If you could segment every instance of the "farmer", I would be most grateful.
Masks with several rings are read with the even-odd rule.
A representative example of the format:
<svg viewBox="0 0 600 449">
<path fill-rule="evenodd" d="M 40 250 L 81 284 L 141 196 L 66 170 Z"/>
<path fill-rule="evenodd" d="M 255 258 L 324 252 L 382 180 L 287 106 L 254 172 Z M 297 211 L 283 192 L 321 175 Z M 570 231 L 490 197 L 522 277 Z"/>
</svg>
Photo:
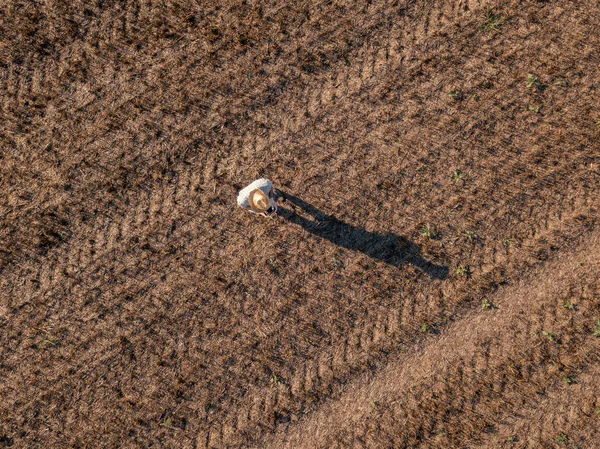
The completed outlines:
<svg viewBox="0 0 600 449">
<path fill-rule="evenodd" d="M 260 179 L 256 180 L 246 187 L 241 190 L 238 195 L 237 200 L 238 205 L 243 208 L 248 210 L 253 213 L 273 218 L 276 216 L 277 206 L 275 199 L 275 192 L 273 186 L 273 182 L 267 179 Z"/>
</svg>

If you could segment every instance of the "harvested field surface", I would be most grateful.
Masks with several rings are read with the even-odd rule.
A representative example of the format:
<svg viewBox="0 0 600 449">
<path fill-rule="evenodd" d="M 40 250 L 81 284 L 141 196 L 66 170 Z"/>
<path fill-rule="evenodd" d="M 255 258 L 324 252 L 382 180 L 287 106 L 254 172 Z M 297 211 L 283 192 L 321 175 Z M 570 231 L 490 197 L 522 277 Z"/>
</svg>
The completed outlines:
<svg viewBox="0 0 600 449">
<path fill-rule="evenodd" d="M 600 439 L 600 6 L 597 0 L 565 1 L 406 0 L 390 1 L 89 1 L 0 1 L 0 447 L 29 448 L 540 448 L 599 449 Z M 272 221 L 243 212 L 235 203 L 238 190 L 258 177 L 270 177 L 285 194 L 278 217 Z"/>
</svg>

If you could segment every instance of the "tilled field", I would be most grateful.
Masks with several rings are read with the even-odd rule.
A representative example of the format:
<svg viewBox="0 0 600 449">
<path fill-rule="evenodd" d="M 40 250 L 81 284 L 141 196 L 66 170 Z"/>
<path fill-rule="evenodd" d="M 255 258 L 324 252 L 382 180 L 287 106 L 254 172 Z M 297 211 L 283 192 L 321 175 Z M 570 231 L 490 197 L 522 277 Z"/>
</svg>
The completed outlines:
<svg viewBox="0 0 600 449">
<path fill-rule="evenodd" d="M 600 6 L 597 1 L 338 1 L 305 2 L 6 2 L 0 3 L 0 339 L 0 447 L 369 448 L 598 448 L 600 436 L 600 268 Z M 287 196 L 276 221 L 242 212 L 234 203 L 238 189 L 260 176 L 270 177 Z"/>
</svg>

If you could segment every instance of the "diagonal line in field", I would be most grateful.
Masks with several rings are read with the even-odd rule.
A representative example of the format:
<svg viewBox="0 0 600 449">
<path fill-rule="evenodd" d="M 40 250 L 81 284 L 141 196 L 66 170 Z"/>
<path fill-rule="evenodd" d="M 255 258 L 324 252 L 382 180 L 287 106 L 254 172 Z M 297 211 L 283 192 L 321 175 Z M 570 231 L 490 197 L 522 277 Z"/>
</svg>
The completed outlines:
<svg viewBox="0 0 600 449">
<path fill-rule="evenodd" d="M 431 338 L 424 344 L 415 348 L 403 359 L 390 363 L 370 381 L 366 378 L 358 379 L 348 386 L 340 399 L 326 404 L 295 426 L 280 429 L 273 437 L 267 438 L 261 447 L 266 449 L 275 448 L 286 449 L 317 448 L 337 432 L 356 423 L 363 422 L 369 414 L 373 403 L 389 403 L 408 394 L 416 385 L 425 385 L 435 375 L 448 370 L 474 357 L 479 342 L 491 339 L 500 334 L 531 307 L 524 299 L 535 302 L 551 296 L 558 285 L 570 282 L 573 276 L 577 278 L 579 273 L 600 272 L 600 234 L 590 235 L 586 244 L 568 253 L 563 254 L 533 275 L 532 279 L 522 280 L 518 285 L 501 290 L 493 297 L 493 301 L 501 309 L 490 313 L 474 313 L 448 326 L 439 337 Z M 509 334 L 503 338 L 512 338 Z"/>
</svg>

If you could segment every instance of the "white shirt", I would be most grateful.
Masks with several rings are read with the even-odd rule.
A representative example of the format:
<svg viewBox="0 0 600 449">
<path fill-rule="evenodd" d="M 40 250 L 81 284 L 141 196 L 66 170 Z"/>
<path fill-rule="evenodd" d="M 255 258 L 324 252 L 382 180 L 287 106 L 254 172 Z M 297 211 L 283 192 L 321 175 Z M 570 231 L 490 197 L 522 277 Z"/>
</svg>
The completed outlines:
<svg viewBox="0 0 600 449">
<path fill-rule="evenodd" d="M 272 187 L 273 182 L 267 179 L 263 178 L 256 180 L 249 185 L 242 189 L 239 193 L 237 198 L 237 202 L 240 207 L 250 209 L 249 197 L 251 192 L 257 189 L 262 190 L 268 197 Z M 277 211 L 277 207 L 275 201 L 270 197 L 271 206 Z M 255 211 L 249 210 L 253 213 Z"/>
</svg>

